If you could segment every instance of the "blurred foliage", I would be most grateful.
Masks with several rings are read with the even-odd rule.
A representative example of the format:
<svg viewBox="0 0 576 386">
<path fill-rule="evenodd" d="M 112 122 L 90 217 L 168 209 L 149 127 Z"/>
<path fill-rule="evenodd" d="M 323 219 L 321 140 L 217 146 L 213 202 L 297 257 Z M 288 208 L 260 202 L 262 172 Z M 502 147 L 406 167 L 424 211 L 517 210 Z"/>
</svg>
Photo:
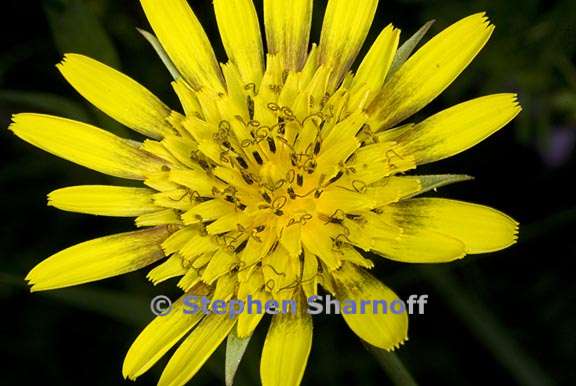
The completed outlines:
<svg viewBox="0 0 576 386">
<path fill-rule="evenodd" d="M 573 149 L 576 130 L 576 3 L 572 0 L 471 0 L 399 0 L 382 2 L 368 40 L 372 41 L 382 27 L 391 22 L 403 30 L 404 41 L 429 20 L 435 19 L 427 38 L 461 17 L 485 9 L 497 27 L 493 38 L 474 62 L 444 94 L 423 112 L 427 114 L 463 100 L 488 93 L 517 91 L 525 111 L 512 125 L 476 148 L 451 160 L 425 167 L 423 172 L 472 174 L 477 180 L 442 189 L 441 195 L 485 203 L 509 213 L 522 223 L 520 242 L 517 247 L 492 255 L 475 256 L 438 268 L 424 269 L 377 259 L 376 275 L 402 295 L 431 294 L 425 314 L 411 317 L 410 339 L 396 355 L 369 354 L 338 317 L 322 316 L 315 319 L 315 343 L 303 384 L 389 385 L 397 374 L 396 382 L 411 382 L 411 376 L 421 385 L 574 385 L 576 378 L 573 362 L 576 345 L 574 302 L 576 291 L 571 262 L 576 256 L 576 243 L 569 230 L 576 224 Z M 82 287 L 31 295 L 25 288 L 23 277 L 38 261 L 56 251 L 77 242 L 131 228 L 130 221 L 61 213 L 45 206 L 45 195 L 51 190 L 66 185 L 109 183 L 111 179 L 55 158 L 29 146 L 3 130 L 0 134 L 0 201 L 4 221 L 0 225 L 0 296 L 4 310 L 1 326 L 2 384 L 114 385 L 123 383 L 120 372 L 123 357 L 132 340 L 150 319 L 147 302 L 156 294 L 178 295 L 171 282 L 153 288 L 140 272 Z M 135 28 L 150 29 L 136 0 L 124 1 L 102 0 L 8 0 L 3 2 L 2 45 L 0 53 L 0 126 L 7 127 L 12 113 L 27 111 L 50 113 L 96 124 L 121 135 L 139 138 L 93 108 L 64 82 L 54 67 L 65 51 L 87 54 L 126 72 L 160 95 L 170 105 L 179 106 L 170 86 L 171 77 L 159 57 Z M 248 345 L 234 383 L 240 386 L 258 384 L 258 360 L 266 328 L 260 328 Z M 195 385 L 224 384 L 224 344 L 194 381 Z M 210 0 L 191 2 L 211 38 L 219 58 L 225 60 L 211 8 Z M 315 1 L 313 38 L 318 41 L 324 1 Z M 158 365 L 139 381 L 140 385 L 154 384 L 163 365 Z M 239 358 L 244 348 L 238 341 L 230 346 Z M 228 374 L 236 369 L 228 362 Z"/>
</svg>

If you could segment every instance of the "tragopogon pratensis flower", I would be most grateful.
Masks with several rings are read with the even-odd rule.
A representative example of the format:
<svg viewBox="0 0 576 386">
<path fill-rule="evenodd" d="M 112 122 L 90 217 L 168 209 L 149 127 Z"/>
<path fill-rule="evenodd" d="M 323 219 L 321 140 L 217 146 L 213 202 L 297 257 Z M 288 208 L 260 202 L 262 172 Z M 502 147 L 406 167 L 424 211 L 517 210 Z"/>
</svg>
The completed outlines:
<svg viewBox="0 0 576 386">
<path fill-rule="evenodd" d="M 55 289 L 103 279 L 155 265 L 147 275 L 154 284 L 179 276 L 178 286 L 188 295 L 205 295 L 213 299 L 295 300 L 301 305 L 321 288 L 339 299 L 396 299 L 396 295 L 369 273 L 374 263 L 364 252 L 405 263 L 440 263 L 506 248 L 516 241 L 517 222 L 489 207 L 440 198 L 414 198 L 422 193 L 462 179 L 466 176 L 404 174 L 419 166 L 449 157 L 470 148 L 507 124 L 521 111 L 514 94 L 495 94 L 467 101 L 413 124 L 405 121 L 433 100 L 462 72 L 488 40 L 494 28 L 483 13 L 466 17 L 438 34 L 405 60 L 406 50 L 398 50 L 400 30 L 390 25 L 383 29 L 364 58 L 356 60 L 373 20 L 378 0 L 329 0 L 319 43 L 309 45 L 313 0 L 264 0 L 264 21 L 268 51 L 265 56 L 257 13 L 251 0 L 214 0 L 215 15 L 229 62 L 219 64 L 204 30 L 185 0 L 140 0 L 158 40 L 157 48 L 176 79 L 172 85 L 182 105 L 182 113 L 172 109 L 134 80 L 101 63 L 79 54 L 67 54 L 58 69 L 72 86 L 92 104 L 122 124 L 150 138 L 141 142 L 121 138 L 88 124 L 53 116 L 26 113 L 15 115 L 10 130 L 24 140 L 59 157 L 109 175 L 144 182 L 142 187 L 102 186 L 72 186 L 49 193 L 49 204 L 63 210 L 105 216 L 134 217 L 139 230 L 95 239 L 61 251 L 38 264 L 27 277 L 33 291 Z M 233 331 L 239 338 L 249 337 L 262 319 L 262 314 L 219 315 L 185 314 L 181 298 L 170 315 L 157 317 L 140 334 L 128 352 L 123 367 L 124 376 L 135 380 L 172 348 L 178 346 L 161 375 L 159 385 L 182 385 L 192 378 L 218 346 Z M 301 381 L 312 344 L 312 318 L 307 312 L 273 315 L 261 356 L 261 378 L 263 386 L 296 386 Z M 347 324 L 364 342 L 392 351 L 407 339 L 408 318 L 406 314 L 367 313 L 343 315 Z"/>
</svg>

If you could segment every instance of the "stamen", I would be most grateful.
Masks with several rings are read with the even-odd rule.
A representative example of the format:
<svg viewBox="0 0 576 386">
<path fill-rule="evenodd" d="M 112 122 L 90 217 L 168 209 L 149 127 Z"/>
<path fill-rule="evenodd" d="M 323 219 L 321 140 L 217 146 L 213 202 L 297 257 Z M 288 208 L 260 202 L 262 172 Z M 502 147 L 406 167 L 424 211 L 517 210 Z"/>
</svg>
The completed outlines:
<svg viewBox="0 0 576 386">
<path fill-rule="evenodd" d="M 258 152 L 259 151 L 254 151 L 252 154 L 254 158 L 259 165 L 261 165 L 263 164 L 263 160 Z"/>
<path fill-rule="evenodd" d="M 303 176 L 300 174 L 298 174 L 297 177 L 297 185 L 301 187 L 303 186 Z"/>
<path fill-rule="evenodd" d="M 314 154 L 317 155 L 319 154 L 321 148 L 321 144 L 320 142 L 316 142 L 314 148 Z"/>
<path fill-rule="evenodd" d="M 267 140 L 269 148 L 272 153 L 275 153 L 276 151 L 276 145 L 273 139 L 274 138 L 268 137 L 267 136 Z"/>
<path fill-rule="evenodd" d="M 248 165 L 244 159 L 242 157 L 238 156 L 236 159 L 242 168 L 247 169 L 248 169 Z"/>
</svg>

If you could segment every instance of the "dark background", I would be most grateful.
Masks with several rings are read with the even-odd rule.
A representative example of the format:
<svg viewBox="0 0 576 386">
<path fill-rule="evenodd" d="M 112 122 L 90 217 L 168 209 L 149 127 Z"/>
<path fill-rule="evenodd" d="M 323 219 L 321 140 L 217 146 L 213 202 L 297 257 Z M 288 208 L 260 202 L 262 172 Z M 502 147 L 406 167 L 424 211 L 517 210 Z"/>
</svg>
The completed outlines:
<svg viewBox="0 0 576 386">
<path fill-rule="evenodd" d="M 491 41 L 464 74 L 424 112 L 429 113 L 476 96 L 499 92 L 518 92 L 525 111 L 512 124 L 472 150 L 458 156 L 426 167 L 424 173 L 471 173 L 477 180 L 442 189 L 440 195 L 491 205 L 511 215 L 522 224 L 518 245 L 499 253 L 469 257 L 454 264 L 422 267 L 398 264 L 377 259 L 376 275 L 402 295 L 430 294 L 425 316 L 412 316 L 409 342 L 397 353 L 420 385 L 576 385 L 576 333 L 574 262 L 576 255 L 574 232 L 576 218 L 573 147 L 576 134 L 576 4 L 573 0 L 443 1 L 396 0 L 382 1 L 368 42 L 390 21 L 403 30 L 404 40 L 428 20 L 437 19 L 429 37 L 460 18 L 485 9 L 497 27 Z M 144 271 L 75 288 L 30 295 L 22 279 L 35 264 L 60 249 L 97 236 L 132 229 L 131 221 L 66 213 L 45 206 L 47 192 L 68 185 L 113 183 L 118 181 L 53 157 L 21 141 L 6 130 L 12 113 L 34 111 L 50 113 L 94 123 L 121 135 L 131 134 L 87 105 L 65 82 L 54 67 L 64 52 L 78 52 L 90 55 L 126 72 L 153 90 L 172 106 L 178 106 L 169 86 L 170 74 L 134 27 L 150 29 L 136 0 L 8 0 L 1 3 L 0 98 L 0 255 L 0 385 L 122 385 L 121 366 L 123 357 L 133 339 L 151 318 L 147 302 L 156 294 L 176 295 L 173 282 L 155 288 L 146 281 Z M 391 385 L 380 364 L 336 315 L 315 319 L 314 345 L 303 385 Z M 265 326 L 261 326 L 251 343 L 239 371 L 237 386 L 258 385 L 258 363 Z M 223 353 L 221 349 L 191 382 L 195 385 L 223 384 Z M 195 1 L 193 6 L 212 40 L 220 60 L 225 60 L 209 1 Z M 138 385 L 155 384 L 163 365 L 159 365 L 139 380 Z M 313 38 L 318 41 L 323 2 L 317 1 Z"/>
</svg>

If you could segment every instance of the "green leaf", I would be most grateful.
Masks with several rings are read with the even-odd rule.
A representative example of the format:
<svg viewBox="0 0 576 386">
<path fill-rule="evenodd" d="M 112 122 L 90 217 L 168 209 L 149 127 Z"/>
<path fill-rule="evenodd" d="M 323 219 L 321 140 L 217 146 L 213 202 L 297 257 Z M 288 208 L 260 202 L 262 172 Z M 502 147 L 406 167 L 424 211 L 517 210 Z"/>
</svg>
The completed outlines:
<svg viewBox="0 0 576 386">
<path fill-rule="evenodd" d="M 82 104 L 61 96 L 54 94 L 35 91 L 0 90 L 0 102 L 20 107 L 29 108 L 40 111 L 86 122 L 90 121 L 89 114 Z"/>
<path fill-rule="evenodd" d="M 245 352 L 251 337 L 243 338 L 242 339 L 237 336 L 235 328 L 233 329 L 227 339 L 226 349 L 225 368 L 225 382 L 226 386 L 233 386 L 235 376 L 240 363 L 243 356 Z"/>
<path fill-rule="evenodd" d="M 433 24 L 434 24 L 435 20 L 431 20 L 422 26 L 419 30 L 400 46 L 393 61 L 389 71 L 388 76 L 389 77 L 400 68 L 401 65 L 405 63 L 421 40 L 426 34 Z"/>
<path fill-rule="evenodd" d="M 70 52 L 78 53 L 86 55 L 103 62 L 115 68 L 120 68 L 120 62 L 118 54 L 108 34 L 97 17 L 95 12 L 85 0 L 44 0 L 45 9 L 52 31 L 57 46 L 62 54 Z"/>
<path fill-rule="evenodd" d="M 172 76 L 175 80 L 181 78 L 181 75 L 163 48 L 161 44 L 156 37 L 151 33 L 142 29 L 137 29 L 140 34 L 149 42 L 156 52 Z"/>
</svg>

